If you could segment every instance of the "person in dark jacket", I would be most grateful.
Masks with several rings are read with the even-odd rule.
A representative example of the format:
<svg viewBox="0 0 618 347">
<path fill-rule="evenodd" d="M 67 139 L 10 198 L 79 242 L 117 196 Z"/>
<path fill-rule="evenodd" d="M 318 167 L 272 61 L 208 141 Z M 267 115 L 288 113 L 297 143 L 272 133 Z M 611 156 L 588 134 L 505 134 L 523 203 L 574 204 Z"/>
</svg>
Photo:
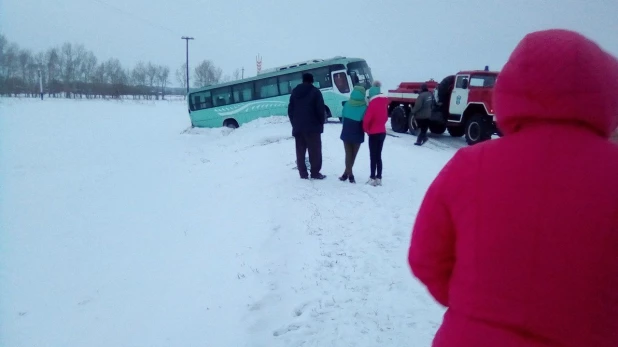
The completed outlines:
<svg viewBox="0 0 618 347">
<path fill-rule="evenodd" d="M 417 142 L 414 144 L 419 146 L 424 144 L 428 139 L 427 135 L 427 131 L 429 126 L 431 116 L 433 99 L 433 94 L 429 92 L 427 84 L 423 83 L 421 86 L 421 92 L 417 98 L 413 108 L 411 111 L 411 115 L 414 116 L 417 123 L 420 129 L 420 133 L 417 137 Z"/>
<path fill-rule="evenodd" d="M 350 183 L 355 183 L 355 179 L 352 168 L 361 145 L 364 141 L 364 132 L 362 123 L 364 115 L 367 109 L 366 92 L 365 88 L 361 86 L 355 86 L 349 99 L 345 104 L 342 111 L 342 129 L 340 139 L 343 141 L 345 153 L 345 169 L 343 175 L 338 178 L 342 181 L 349 180 Z"/>
<path fill-rule="evenodd" d="M 303 83 L 294 88 L 290 97 L 288 108 L 288 114 L 292 127 L 292 134 L 295 138 L 297 165 L 301 179 L 308 179 L 309 175 L 305 161 L 305 156 L 308 150 L 311 175 L 311 179 L 323 179 L 327 177 L 320 173 L 322 165 L 322 152 L 321 135 L 323 131 L 325 120 L 325 104 L 320 90 L 313 85 L 313 75 L 306 72 L 303 76 Z"/>
</svg>

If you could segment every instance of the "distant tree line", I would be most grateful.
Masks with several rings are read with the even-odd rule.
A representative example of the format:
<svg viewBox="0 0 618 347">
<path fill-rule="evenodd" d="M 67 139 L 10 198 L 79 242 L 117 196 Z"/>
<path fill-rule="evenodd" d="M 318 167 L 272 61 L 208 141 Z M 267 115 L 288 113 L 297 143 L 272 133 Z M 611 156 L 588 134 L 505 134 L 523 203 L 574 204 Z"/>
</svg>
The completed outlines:
<svg viewBox="0 0 618 347">
<path fill-rule="evenodd" d="M 181 88 L 170 88 L 170 68 L 150 62 L 139 62 L 131 69 L 124 68 L 118 59 L 112 58 L 106 61 L 99 61 L 95 55 L 80 44 L 65 43 L 58 47 L 51 48 L 44 52 L 35 53 L 26 49 L 22 49 L 15 43 L 10 42 L 0 33 L 0 96 L 17 96 L 38 97 L 40 89 L 39 75 L 42 77 L 44 93 L 50 97 L 59 98 L 117 98 L 131 96 L 135 99 L 158 99 L 170 94 L 184 95 L 186 91 L 186 64 L 182 64 L 176 71 L 176 79 Z M 193 69 L 191 79 L 193 86 L 197 88 L 241 78 L 238 68 L 231 76 L 222 76 L 222 70 L 209 60 L 204 60 Z"/>
</svg>

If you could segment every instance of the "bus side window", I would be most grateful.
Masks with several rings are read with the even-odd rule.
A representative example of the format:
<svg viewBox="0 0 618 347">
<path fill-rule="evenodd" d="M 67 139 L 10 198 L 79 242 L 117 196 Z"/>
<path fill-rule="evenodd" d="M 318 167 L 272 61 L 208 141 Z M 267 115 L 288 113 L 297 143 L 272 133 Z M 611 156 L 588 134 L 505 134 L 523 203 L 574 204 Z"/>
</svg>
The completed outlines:
<svg viewBox="0 0 618 347">
<path fill-rule="evenodd" d="M 321 68 L 314 69 L 307 71 L 307 72 L 311 73 L 314 77 L 314 81 L 319 84 L 318 88 L 322 89 L 326 88 L 330 88 L 332 87 L 332 83 L 330 75 L 330 69 L 327 67 L 323 67 Z"/>
<path fill-rule="evenodd" d="M 279 86 L 280 94 L 283 95 L 291 94 L 292 90 L 298 85 L 302 83 L 302 73 L 298 72 L 284 75 L 278 77 L 278 82 Z"/>
<path fill-rule="evenodd" d="M 203 108 L 211 108 L 213 107 L 211 94 L 210 91 L 208 92 L 206 92 L 205 99 L 203 103 Z"/>
<path fill-rule="evenodd" d="M 279 87 L 277 77 L 272 77 L 266 79 L 255 81 L 255 91 L 258 99 L 265 98 L 274 97 L 279 95 Z"/>
<path fill-rule="evenodd" d="M 212 90 L 212 99 L 214 100 L 215 106 L 215 107 L 224 106 L 232 103 L 231 100 L 231 88 L 229 87 L 224 87 L 218 89 Z"/>
<path fill-rule="evenodd" d="M 232 87 L 233 93 L 233 101 L 234 103 L 245 102 L 253 100 L 253 82 L 247 82 L 249 83 L 238 84 L 240 85 L 235 85 Z"/>
</svg>

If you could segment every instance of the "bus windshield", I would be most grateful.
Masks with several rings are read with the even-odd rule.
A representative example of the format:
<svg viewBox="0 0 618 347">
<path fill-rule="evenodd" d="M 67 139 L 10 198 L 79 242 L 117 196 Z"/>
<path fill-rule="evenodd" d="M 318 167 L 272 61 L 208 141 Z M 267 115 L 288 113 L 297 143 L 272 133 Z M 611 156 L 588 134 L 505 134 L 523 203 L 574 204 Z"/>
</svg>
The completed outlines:
<svg viewBox="0 0 618 347">
<path fill-rule="evenodd" d="M 349 74 L 351 78 L 353 86 L 363 86 L 366 90 L 370 88 L 373 81 L 370 68 L 366 62 L 363 61 L 359 62 L 353 62 L 347 64 Z"/>
</svg>

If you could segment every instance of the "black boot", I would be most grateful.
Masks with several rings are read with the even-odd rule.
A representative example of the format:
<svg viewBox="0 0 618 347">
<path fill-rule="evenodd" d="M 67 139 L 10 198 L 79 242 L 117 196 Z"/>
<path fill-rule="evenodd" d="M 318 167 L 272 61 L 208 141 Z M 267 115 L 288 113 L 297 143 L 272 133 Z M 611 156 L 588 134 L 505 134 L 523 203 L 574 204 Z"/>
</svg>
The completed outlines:
<svg viewBox="0 0 618 347">
<path fill-rule="evenodd" d="M 311 178 L 311 179 L 320 180 L 322 180 L 326 178 L 326 175 L 324 175 L 320 173 L 313 175 L 312 173 Z"/>
<path fill-rule="evenodd" d="M 346 181 L 348 179 L 348 175 L 344 173 L 340 178 L 339 176 L 339 180 L 342 181 Z"/>
<path fill-rule="evenodd" d="M 353 175 L 350 175 L 349 178 L 349 182 L 352 183 L 356 183 L 355 179 Z"/>
</svg>

